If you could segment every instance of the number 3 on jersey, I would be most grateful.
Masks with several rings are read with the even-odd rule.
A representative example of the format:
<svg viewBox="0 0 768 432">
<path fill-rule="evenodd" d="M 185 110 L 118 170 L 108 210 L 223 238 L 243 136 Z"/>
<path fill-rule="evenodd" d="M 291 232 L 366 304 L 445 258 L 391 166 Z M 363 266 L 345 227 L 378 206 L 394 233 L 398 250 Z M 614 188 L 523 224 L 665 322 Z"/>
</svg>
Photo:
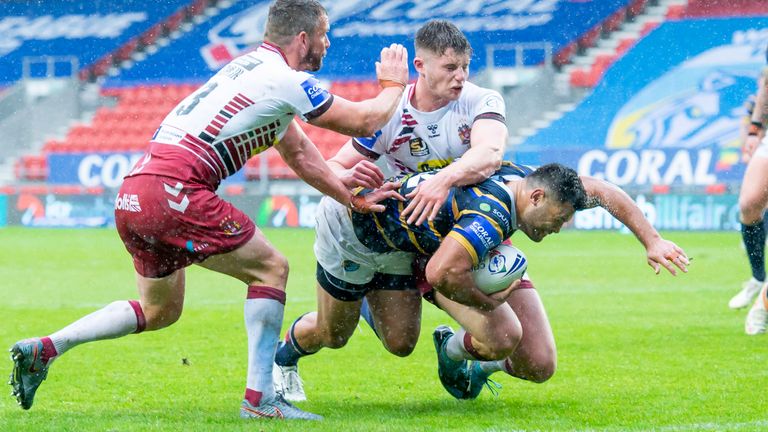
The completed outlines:
<svg viewBox="0 0 768 432">
<path fill-rule="evenodd" d="M 191 101 L 188 105 L 180 105 L 176 111 L 176 115 L 182 116 L 188 114 L 197 106 L 200 101 L 211 93 L 219 84 L 215 82 L 209 82 L 198 90 Z"/>
</svg>

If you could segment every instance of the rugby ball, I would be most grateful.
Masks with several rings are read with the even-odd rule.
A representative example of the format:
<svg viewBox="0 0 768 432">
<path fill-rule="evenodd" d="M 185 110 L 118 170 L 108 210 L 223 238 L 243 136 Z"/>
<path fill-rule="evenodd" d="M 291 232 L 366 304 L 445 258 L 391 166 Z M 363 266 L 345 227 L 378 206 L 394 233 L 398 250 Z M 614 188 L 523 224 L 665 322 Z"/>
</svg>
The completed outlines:
<svg viewBox="0 0 768 432">
<path fill-rule="evenodd" d="M 505 244 L 501 244 L 489 252 L 472 271 L 472 275 L 475 283 L 480 290 L 487 294 L 491 294 L 506 289 L 513 282 L 521 278 L 527 269 L 527 260 L 524 254 L 520 250 L 513 246 Z"/>
</svg>

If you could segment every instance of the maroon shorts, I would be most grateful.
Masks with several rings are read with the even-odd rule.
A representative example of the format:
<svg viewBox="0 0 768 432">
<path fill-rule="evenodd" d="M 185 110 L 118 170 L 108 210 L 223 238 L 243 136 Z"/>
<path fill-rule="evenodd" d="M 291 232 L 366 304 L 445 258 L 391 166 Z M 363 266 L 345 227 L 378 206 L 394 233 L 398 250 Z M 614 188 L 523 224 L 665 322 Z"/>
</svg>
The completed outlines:
<svg viewBox="0 0 768 432">
<path fill-rule="evenodd" d="M 194 183 L 185 184 L 175 179 L 153 175 L 140 175 L 125 179 L 115 202 L 115 217 L 117 230 L 126 248 L 133 258 L 135 270 L 142 276 L 153 278 L 166 276 L 177 270 L 202 261 L 211 256 L 232 251 L 240 247 L 250 240 L 257 228 L 247 215 L 219 197 L 210 187 Z"/>
</svg>

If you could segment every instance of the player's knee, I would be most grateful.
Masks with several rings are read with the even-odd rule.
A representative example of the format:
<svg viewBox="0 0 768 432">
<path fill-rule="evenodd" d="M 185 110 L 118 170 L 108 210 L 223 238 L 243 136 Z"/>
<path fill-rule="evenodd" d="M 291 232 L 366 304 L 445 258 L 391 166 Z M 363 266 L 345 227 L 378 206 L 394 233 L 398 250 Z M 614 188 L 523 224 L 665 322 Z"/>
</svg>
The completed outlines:
<svg viewBox="0 0 768 432">
<path fill-rule="evenodd" d="M 289 271 L 289 264 L 287 258 L 278 251 L 273 249 L 269 257 L 260 263 L 265 270 L 266 275 L 265 276 L 266 282 L 272 284 L 284 287 L 286 285 Z"/>
<path fill-rule="evenodd" d="M 338 349 L 344 347 L 347 343 L 349 339 L 350 335 L 339 333 L 333 332 L 329 332 L 322 335 L 322 340 L 323 346 L 329 348 L 334 349 Z"/>
<path fill-rule="evenodd" d="M 183 307 L 183 303 L 171 303 L 167 304 L 161 305 L 144 306 L 143 310 L 146 321 L 146 330 L 156 330 L 167 327 L 178 321 L 182 313 Z"/>
<path fill-rule="evenodd" d="M 532 354 L 529 360 L 527 369 L 526 378 L 530 381 L 537 383 L 542 383 L 547 381 L 555 374 L 557 366 L 557 358 L 555 348 L 550 349 L 544 349 Z"/>
<path fill-rule="evenodd" d="M 556 371 L 556 361 L 551 361 L 549 362 L 537 363 L 531 370 L 529 376 L 529 380 L 536 383 L 543 383 L 550 379 L 554 375 Z"/>
<path fill-rule="evenodd" d="M 739 205 L 741 218 L 741 222 L 745 224 L 750 225 L 755 223 L 762 219 L 764 207 L 765 207 L 764 203 L 759 202 L 751 197 L 745 196 L 739 196 Z"/>
<path fill-rule="evenodd" d="M 348 338 L 340 335 L 330 335 L 324 339 L 324 345 L 329 348 L 334 349 L 339 349 L 345 346 L 348 342 Z"/>
<path fill-rule="evenodd" d="M 411 354 L 414 350 L 417 342 L 413 340 L 400 338 L 396 340 L 383 341 L 386 349 L 390 353 L 400 357 L 405 357 Z"/>
</svg>

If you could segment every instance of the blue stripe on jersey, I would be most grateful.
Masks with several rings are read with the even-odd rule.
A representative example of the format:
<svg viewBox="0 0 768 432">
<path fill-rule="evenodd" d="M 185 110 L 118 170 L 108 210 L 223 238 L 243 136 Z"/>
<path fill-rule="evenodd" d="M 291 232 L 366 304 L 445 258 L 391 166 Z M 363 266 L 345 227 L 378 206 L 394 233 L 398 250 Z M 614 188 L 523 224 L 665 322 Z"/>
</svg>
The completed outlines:
<svg viewBox="0 0 768 432">
<path fill-rule="evenodd" d="M 472 214 L 474 215 L 462 217 L 454 227 L 452 231 L 461 234 L 469 243 L 473 249 L 470 253 L 479 257 L 485 256 L 489 250 L 499 245 L 504 240 L 502 235 L 484 215 Z"/>
<path fill-rule="evenodd" d="M 314 108 L 316 108 L 330 98 L 330 93 L 326 89 L 322 87 L 317 79 L 313 77 L 309 77 L 308 79 L 301 83 L 301 86 L 308 98 Z"/>
<path fill-rule="evenodd" d="M 372 150 L 378 138 L 382 135 L 382 130 L 377 130 L 372 137 L 356 137 L 352 139 L 362 146 L 368 149 L 368 150 Z"/>
</svg>

